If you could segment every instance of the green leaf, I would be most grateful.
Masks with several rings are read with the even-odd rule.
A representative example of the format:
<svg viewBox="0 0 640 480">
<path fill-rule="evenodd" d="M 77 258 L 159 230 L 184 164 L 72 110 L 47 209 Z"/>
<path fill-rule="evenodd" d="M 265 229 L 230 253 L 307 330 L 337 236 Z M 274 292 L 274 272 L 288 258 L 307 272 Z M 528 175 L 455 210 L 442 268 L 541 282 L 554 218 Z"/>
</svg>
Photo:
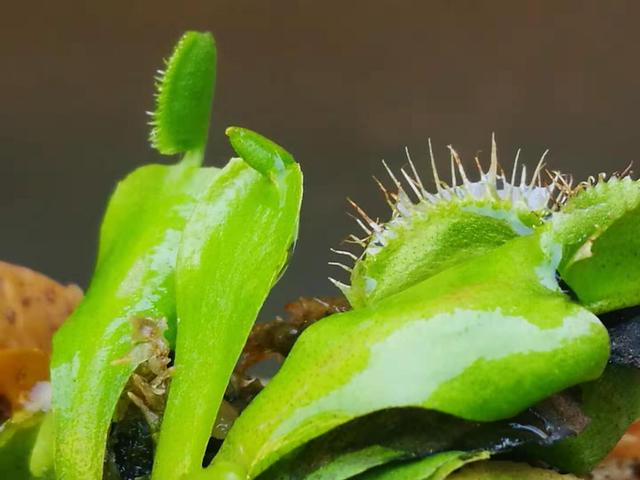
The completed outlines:
<svg viewBox="0 0 640 480">
<path fill-rule="evenodd" d="M 38 414 L 19 418 L 15 418 L 7 421 L 0 426 L 0 478 L 15 480 L 29 480 L 32 478 L 29 467 L 31 451 L 36 439 L 44 415 Z"/>
<path fill-rule="evenodd" d="M 470 453 L 463 453 L 452 459 L 440 466 L 437 471 L 425 480 L 444 480 L 449 477 L 450 474 L 468 464 L 479 461 L 489 459 L 489 452 L 472 452 Z M 404 476 L 405 480 L 409 480 L 409 477 Z M 411 473 L 409 467 L 407 473 Z"/>
<path fill-rule="evenodd" d="M 388 462 L 397 459 L 402 452 L 399 452 L 379 446 L 372 446 L 362 450 L 353 452 L 346 452 L 336 457 L 331 461 L 321 466 L 308 475 L 300 477 L 282 472 L 283 474 L 264 477 L 270 479 L 289 480 L 295 478 L 305 478 L 305 480 L 341 480 L 348 479 L 371 468 Z M 263 480 L 261 475 L 260 480 Z"/>
<path fill-rule="evenodd" d="M 179 320 L 174 373 L 163 419 L 153 473 L 153 480 L 171 480 L 196 473 L 200 470 L 204 453 L 220 403 L 232 372 L 256 317 L 268 293 L 281 274 L 297 235 L 299 213 L 302 195 L 302 175 L 297 163 L 289 163 L 276 184 L 248 165 L 256 164 L 250 152 L 244 155 L 251 160 L 232 159 L 213 183 L 193 214 L 184 230 L 177 267 L 177 303 Z M 218 478 L 212 472 L 210 478 Z"/>
<path fill-rule="evenodd" d="M 562 475 L 553 471 L 535 468 L 525 464 L 506 462 L 487 461 L 474 464 L 464 468 L 464 469 L 449 476 L 447 480 L 579 480 L 572 475 Z"/>
<path fill-rule="evenodd" d="M 354 480 L 439 480 L 447 478 L 449 474 L 467 464 L 489 458 L 489 452 L 478 452 L 472 453 L 456 451 L 452 451 L 435 454 L 418 460 L 397 464 L 390 464 L 372 470 L 354 478 Z"/>
<path fill-rule="evenodd" d="M 594 315 L 568 299 L 559 289 L 555 280 L 554 247 L 546 235 L 538 234 L 515 239 L 485 255 L 444 271 L 404 291 L 386 298 L 370 308 L 364 308 L 329 317 L 307 329 L 297 342 L 281 370 L 235 423 L 214 463 L 223 461 L 242 466 L 252 478 L 287 453 L 310 440 L 354 418 L 385 408 L 414 406 L 439 411 L 470 420 L 491 421 L 510 417 L 556 392 L 600 376 L 608 359 L 609 345 L 606 329 Z"/>
<path fill-rule="evenodd" d="M 48 412 L 44 417 L 33 446 L 30 459 L 30 470 L 33 476 L 37 478 L 49 478 L 54 477 L 54 457 L 55 433 L 54 431 L 55 425 L 52 412 Z"/>
<path fill-rule="evenodd" d="M 139 168 L 119 184 L 108 206 L 101 229 L 100 244 L 97 266 L 86 295 L 76 310 L 54 337 L 51 370 L 56 441 L 56 472 L 60 477 L 101 480 L 106 438 L 116 404 L 128 379 L 138 365 L 127 358 L 133 347 L 131 320 L 135 317 L 175 320 L 174 272 L 178 248 L 184 226 L 200 197 L 217 174 L 218 169 L 204 169 L 185 164 L 173 166 L 152 165 Z"/>
<path fill-rule="evenodd" d="M 640 416 L 640 371 L 634 368 L 609 365 L 602 377 L 595 381 L 581 385 L 582 407 L 591 420 L 586 429 L 576 437 L 566 439 L 552 446 L 545 448 L 536 447 L 529 450 L 529 458 L 542 460 L 559 469 L 581 475 L 591 472 L 610 452 L 629 426 Z"/>
<path fill-rule="evenodd" d="M 177 44 L 166 66 L 166 70 L 158 81 L 156 107 L 151 124 L 153 128 L 150 135 L 151 145 L 161 153 L 168 155 L 193 151 L 203 151 L 207 142 L 209 123 L 215 80 L 216 47 L 211 33 L 185 32 Z"/>
</svg>

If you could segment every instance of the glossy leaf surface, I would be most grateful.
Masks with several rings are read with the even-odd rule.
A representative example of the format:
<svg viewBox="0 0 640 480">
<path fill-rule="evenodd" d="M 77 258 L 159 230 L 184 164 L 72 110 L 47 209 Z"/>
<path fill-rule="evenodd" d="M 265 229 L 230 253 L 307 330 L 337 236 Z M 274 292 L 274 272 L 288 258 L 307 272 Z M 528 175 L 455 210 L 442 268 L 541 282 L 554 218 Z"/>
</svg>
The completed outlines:
<svg viewBox="0 0 640 480">
<path fill-rule="evenodd" d="M 216 461 L 241 466 L 251 478 L 294 448 L 356 417 L 386 408 L 415 406 L 440 411 L 470 420 L 489 421 L 510 417 L 538 401 L 569 386 L 597 378 L 604 368 L 609 352 L 607 332 L 596 316 L 571 301 L 558 289 L 554 273 L 557 247 L 538 234 L 514 240 L 486 255 L 449 269 L 378 303 L 374 308 L 365 308 L 330 317 L 309 328 L 299 340 L 279 373 L 236 422 Z"/>
</svg>

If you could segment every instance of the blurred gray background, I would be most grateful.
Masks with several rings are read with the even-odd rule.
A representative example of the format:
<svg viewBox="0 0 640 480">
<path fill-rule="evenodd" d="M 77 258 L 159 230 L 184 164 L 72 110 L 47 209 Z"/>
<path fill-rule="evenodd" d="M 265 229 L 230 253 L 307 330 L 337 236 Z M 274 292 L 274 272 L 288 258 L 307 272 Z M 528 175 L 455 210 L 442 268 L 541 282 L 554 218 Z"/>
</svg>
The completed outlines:
<svg viewBox="0 0 640 480">
<path fill-rule="evenodd" d="M 404 145 L 426 173 L 426 138 L 432 137 L 440 166 L 448 165 L 446 144 L 454 144 L 470 165 L 476 152 L 487 159 L 491 132 L 495 130 L 503 163 L 509 165 L 518 146 L 524 147 L 523 159 L 533 165 L 548 147 L 550 166 L 574 172 L 578 178 L 597 172 L 620 169 L 637 158 L 640 88 L 640 3 L 631 1 L 300 1 L 278 0 L 138 1 L 3 2 L 0 17 L 0 258 L 40 270 L 58 279 L 87 285 L 94 259 L 98 226 L 106 201 L 116 181 L 138 165 L 155 161 L 168 162 L 148 148 L 145 110 L 152 109 L 152 76 L 179 36 L 186 29 L 212 30 L 219 46 L 218 78 L 207 163 L 221 166 L 232 153 L 222 132 L 230 124 L 253 128 L 277 140 L 295 154 L 306 174 L 306 188 L 299 243 L 288 272 L 274 291 L 262 316 L 280 311 L 283 304 L 300 295 L 326 295 L 335 291 L 325 278 L 331 274 L 345 278 L 326 263 L 333 257 L 328 250 L 356 228 L 346 213 L 345 196 L 350 195 L 377 217 L 388 215 L 370 176 L 382 176 L 381 158 L 398 168 L 405 163 Z"/>
</svg>

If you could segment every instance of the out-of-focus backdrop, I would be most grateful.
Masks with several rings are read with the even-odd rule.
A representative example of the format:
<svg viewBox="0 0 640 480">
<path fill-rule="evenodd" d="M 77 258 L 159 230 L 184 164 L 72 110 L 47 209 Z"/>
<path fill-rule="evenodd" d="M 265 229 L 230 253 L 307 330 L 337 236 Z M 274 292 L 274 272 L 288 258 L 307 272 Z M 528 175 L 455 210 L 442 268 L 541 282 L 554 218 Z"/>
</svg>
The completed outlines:
<svg viewBox="0 0 640 480">
<path fill-rule="evenodd" d="M 263 315 L 270 315 L 299 295 L 326 295 L 335 291 L 325 278 L 331 274 L 344 279 L 344 274 L 326 265 L 332 257 L 328 249 L 357 228 L 347 215 L 345 197 L 352 196 L 374 216 L 388 215 L 370 175 L 382 176 L 381 158 L 397 168 L 406 163 L 403 150 L 406 145 L 426 175 L 427 137 L 432 137 L 440 167 L 448 165 L 446 144 L 454 144 L 471 166 L 477 150 L 486 161 L 492 132 L 496 132 L 501 160 L 508 167 L 518 146 L 522 146 L 524 160 L 533 166 L 547 147 L 550 166 L 575 173 L 576 177 L 623 168 L 638 157 L 640 94 L 640 3 L 631 1 L 418 1 L 204 0 L 187 1 L 149 0 L 94 2 L 64 1 L 4 2 L 0 18 L 0 258 L 38 269 L 60 280 L 86 284 L 92 271 L 99 221 L 115 181 L 137 166 L 154 161 L 168 162 L 148 148 L 145 110 L 152 109 L 152 77 L 178 37 L 186 29 L 212 30 L 219 46 L 218 78 L 207 163 L 221 166 L 232 153 L 223 134 L 226 125 L 242 125 L 271 136 L 295 154 L 305 170 L 306 186 L 299 243 L 288 272 L 273 293 Z"/>
</svg>

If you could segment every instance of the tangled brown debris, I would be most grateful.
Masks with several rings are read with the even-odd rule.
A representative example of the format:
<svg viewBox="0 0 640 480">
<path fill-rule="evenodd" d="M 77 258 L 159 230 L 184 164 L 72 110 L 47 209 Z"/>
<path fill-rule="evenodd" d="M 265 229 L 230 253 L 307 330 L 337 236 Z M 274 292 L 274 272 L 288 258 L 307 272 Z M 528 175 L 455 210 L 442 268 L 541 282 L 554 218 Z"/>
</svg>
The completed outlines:
<svg viewBox="0 0 640 480">
<path fill-rule="evenodd" d="M 287 356 L 296 340 L 306 328 L 326 316 L 348 310 L 349 306 L 346 300 L 341 298 L 301 298 L 285 306 L 286 318 L 278 317 L 270 321 L 254 325 L 237 366 L 231 378 L 211 434 L 216 438 L 223 439 L 238 415 L 264 387 L 263 381 L 250 375 L 248 371 L 251 367 L 269 358 L 275 357 L 281 361 Z M 153 435 L 157 434 L 166 400 L 166 394 L 172 371 L 169 345 L 163 334 L 167 328 L 165 319 L 158 321 L 146 318 L 132 318 L 134 346 L 129 354 L 117 362 L 131 362 L 138 365 L 125 390 L 126 394 L 120 403 L 116 419 L 124 418 L 131 403 L 138 407 L 149 426 Z"/>
<path fill-rule="evenodd" d="M 300 297 L 299 299 L 285 306 L 285 310 L 288 314 L 286 318 L 278 317 L 270 321 L 256 324 L 253 328 L 245 346 L 240 360 L 234 373 L 242 376 L 252 366 L 270 357 L 275 357 L 280 360 L 287 356 L 296 340 L 304 330 L 317 321 L 332 314 L 346 311 L 351 308 L 345 298 L 310 298 Z"/>
<path fill-rule="evenodd" d="M 167 328 L 167 323 L 165 319 L 155 320 L 145 317 L 132 319 L 134 347 L 127 357 L 120 359 L 117 363 L 131 362 L 138 366 L 131 377 L 125 390 L 127 399 L 139 408 L 154 434 L 159 431 L 161 417 L 164 410 L 168 385 L 172 371 L 169 344 L 164 335 Z M 127 407 L 126 400 L 117 410 L 126 411 Z"/>
<path fill-rule="evenodd" d="M 278 317 L 270 321 L 254 325 L 237 366 L 232 376 L 222 405 L 213 429 L 213 437 L 223 439 L 236 417 L 264 387 L 263 381 L 248 374 L 248 370 L 255 365 L 270 358 L 275 358 L 281 361 L 288 355 L 297 339 L 303 331 L 317 321 L 332 314 L 347 311 L 350 307 L 345 298 L 309 298 L 301 297 L 285 306 L 286 318 Z"/>
</svg>

